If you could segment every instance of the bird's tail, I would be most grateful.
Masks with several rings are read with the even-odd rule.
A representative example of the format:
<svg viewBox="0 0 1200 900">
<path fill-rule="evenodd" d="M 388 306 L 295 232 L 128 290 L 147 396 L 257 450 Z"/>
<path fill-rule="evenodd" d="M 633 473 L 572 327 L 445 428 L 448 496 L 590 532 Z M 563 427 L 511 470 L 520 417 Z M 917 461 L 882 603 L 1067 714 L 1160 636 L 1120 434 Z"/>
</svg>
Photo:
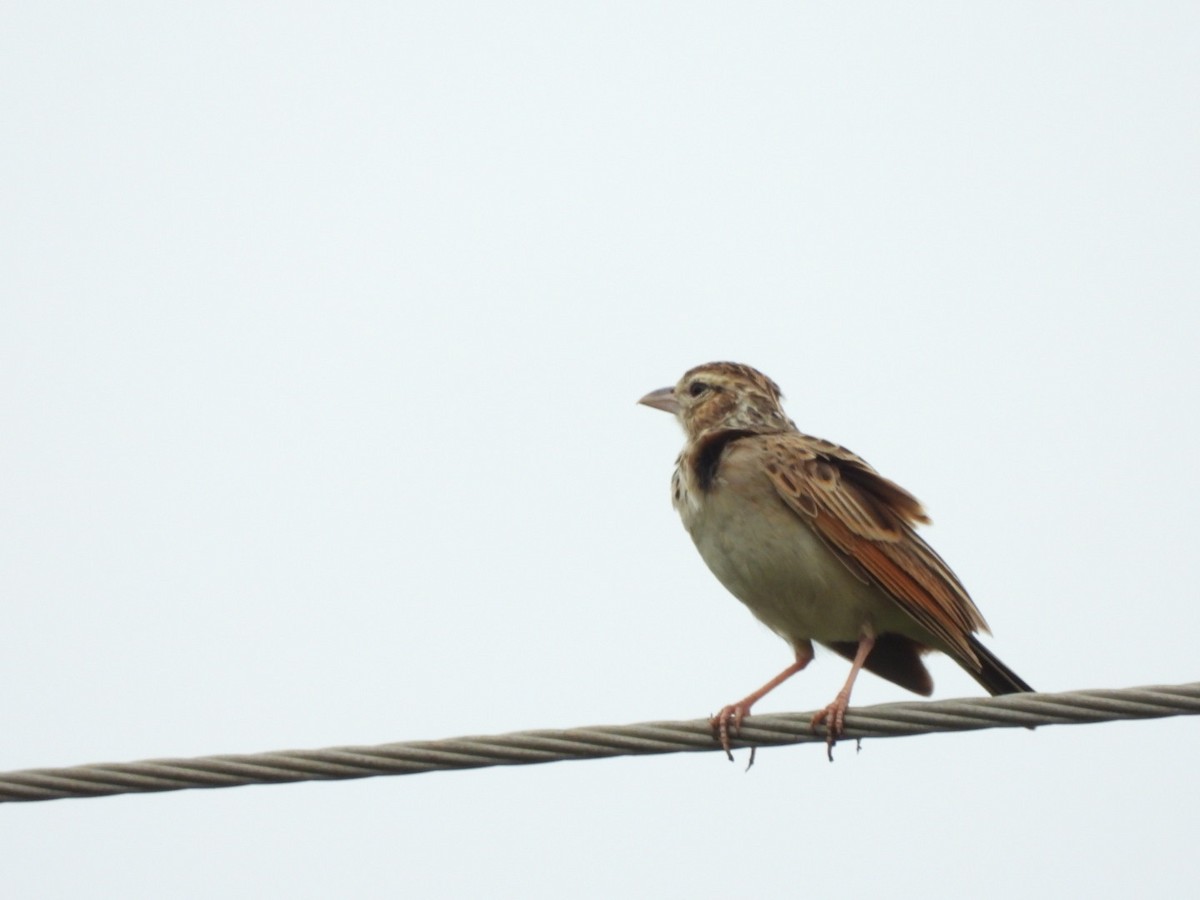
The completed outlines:
<svg viewBox="0 0 1200 900">
<path fill-rule="evenodd" d="M 1028 692 L 1034 692 L 1033 688 L 1008 667 L 973 635 L 969 635 L 969 641 L 971 649 L 981 664 L 980 671 L 973 671 L 968 668 L 969 673 L 992 695 Z"/>
</svg>

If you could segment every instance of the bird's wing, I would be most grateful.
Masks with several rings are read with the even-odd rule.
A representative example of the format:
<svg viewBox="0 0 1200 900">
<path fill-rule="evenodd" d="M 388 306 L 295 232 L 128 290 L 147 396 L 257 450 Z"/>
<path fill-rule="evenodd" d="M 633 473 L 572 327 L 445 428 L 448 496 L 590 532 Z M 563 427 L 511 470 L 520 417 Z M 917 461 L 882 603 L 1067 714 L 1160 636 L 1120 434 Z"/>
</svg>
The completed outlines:
<svg viewBox="0 0 1200 900">
<path fill-rule="evenodd" d="M 881 476 L 858 456 L 832 443 L 795 432 L 764 437 L 768 448 L 766 473 L 782 498 L 852 569 L 878 585 L 909 615 L 973 667 L 979 665 L 968 638 L 975 630 L 988 630 L 984 619 L 955 575 L 938 555 L 915 533 L 913 525 L 930 521 L 917 500 L 905 490 Z"/>
</svg>

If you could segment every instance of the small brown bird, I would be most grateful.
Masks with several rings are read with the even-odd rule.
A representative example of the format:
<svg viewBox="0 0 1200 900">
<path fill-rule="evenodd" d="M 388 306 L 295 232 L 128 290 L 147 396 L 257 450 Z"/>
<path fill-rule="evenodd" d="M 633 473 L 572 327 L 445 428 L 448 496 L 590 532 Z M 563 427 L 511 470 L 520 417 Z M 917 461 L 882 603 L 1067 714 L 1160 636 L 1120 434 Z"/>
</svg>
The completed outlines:
<svg viewBox="0 0 1200 900">
<path fill-rule="evenodd" d="M 650 392 L 638 402 L 676 415 L 688 437 L 672 478 L 673 503 L 703 559 L 722 584 L 795 650 L 795 662 L 757 690 L 713 716 L 714 731 L 726 752 L 753 704 L 813 660 L 813 640 L 853 661 L 849 676 L 834 700 L 812 718 L 812 728 L 825 723 L 829 750 L 841 734 L 853 684 L 862 667 L 922 696 L 932 694 L 932 680 L 920 656 L 932 649 L 946 653 L 993 695 L 1034 690 L 975 638 L 974 631 L 988 631 L 984 618 L 950 568 L 914 531 L 915 524 L 930 522 L 918 500 L 845 448 L 801 433 L 782 410 L 780 388 L 770 379 L 750 366 L 718 361 L 690 369 L 675 386 Z"/>
</svg>

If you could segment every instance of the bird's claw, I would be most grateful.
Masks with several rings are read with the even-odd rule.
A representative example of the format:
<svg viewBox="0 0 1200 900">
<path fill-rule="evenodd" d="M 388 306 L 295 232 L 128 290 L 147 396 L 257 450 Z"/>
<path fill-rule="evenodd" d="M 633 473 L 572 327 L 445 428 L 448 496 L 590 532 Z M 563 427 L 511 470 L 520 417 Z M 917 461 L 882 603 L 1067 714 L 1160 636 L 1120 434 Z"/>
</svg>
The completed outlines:
<svg viewBox="0 0 1200 900">
<path fill-rule="evenodd" d="M 742 723 L 748 713 L 748 708 L 740 703 L 725 706 L 709 720 L 714 734 L 714 738 L 719 742 L 727 757 L 731 762 L 734 758 L 731 751 L 731 740 L 739 735 Z"/>
<path fill-rule="evenodd" d="M 826 739 L 827 757 L 831 763 L 833 759 L 833 748 L 844 732 L 845 717 L 848 706 L 848 697 L 839 694 L 834 701 L 818 712 L 811 719 L 810 726 L 814 732 L 823 722 L 826 729 Z"/>
</svg>

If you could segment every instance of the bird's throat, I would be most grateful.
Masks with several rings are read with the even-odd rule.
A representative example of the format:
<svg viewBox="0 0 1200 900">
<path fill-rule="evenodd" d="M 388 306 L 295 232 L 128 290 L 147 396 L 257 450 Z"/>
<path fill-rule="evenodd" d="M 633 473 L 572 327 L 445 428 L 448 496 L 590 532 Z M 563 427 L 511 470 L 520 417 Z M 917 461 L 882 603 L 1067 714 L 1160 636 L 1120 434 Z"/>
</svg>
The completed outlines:
<svg viewBox="0 0 1200 900">
<path fill-rule="evenodd" d="M 714 431 L 700 437 L 691 447 L 686 463 L 690 470 L 692 484 L 702 493 L 709 493 L 717 478 L 723 454 L 734 441 L 756 434 L 751 430 L 729 429 Z"/>
</svg>

